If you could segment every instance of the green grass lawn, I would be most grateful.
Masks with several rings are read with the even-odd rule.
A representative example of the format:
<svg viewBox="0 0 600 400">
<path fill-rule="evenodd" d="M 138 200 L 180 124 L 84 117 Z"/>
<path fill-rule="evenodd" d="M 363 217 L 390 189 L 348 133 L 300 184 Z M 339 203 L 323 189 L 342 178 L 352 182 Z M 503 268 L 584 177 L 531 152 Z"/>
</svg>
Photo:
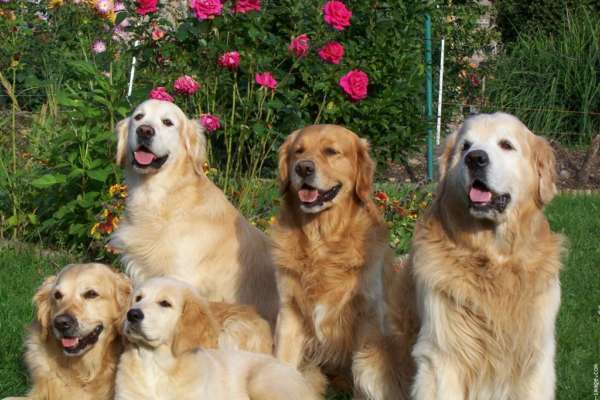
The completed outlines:
<svg viewBox="0 0 600 400">
<path fill-rule="evenodd" d="M 561 276 L 563 292 L 561 309 L 557 326 L 558 346 L 557 360 L 558 386 L 557 400 L 580 400 L 593 399 L 594 363 L 598 363 L 600 339 L 600 298 L 598 274 L 600 263 L 600 197 L 586 197 L 560 196 L 548 207 L 547 214 L 554 230 L 565 234 L 569 239 L 569 253 Z M 0 243 L 0 398 L 11 395 L 24 394 L 27 386 L 27 375 L 22 363 L 23 337 L 27 324 L 32 320 L 34 312 L 31 301 L 34 292 L 45 276 L 56 271 L 69 262 L 75 261 L 72 254 L 45 252 L 34 246 Z M 341 399 L 346 397 L 331 395 L 328 399 Z"/>
</svg>

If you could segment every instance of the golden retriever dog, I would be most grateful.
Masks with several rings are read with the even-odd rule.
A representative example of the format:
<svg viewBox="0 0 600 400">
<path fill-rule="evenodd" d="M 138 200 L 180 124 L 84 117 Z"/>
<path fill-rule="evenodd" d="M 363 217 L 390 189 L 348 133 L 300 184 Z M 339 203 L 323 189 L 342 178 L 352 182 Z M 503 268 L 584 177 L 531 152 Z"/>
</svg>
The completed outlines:
<svg viewBox="0 0 600 400">
<path fill-rule="evenodd" d="M 122 330 L 129 342 L 119 362 L 116 380 L 116 400 L 160 399 L 165 400 L 207 399 L 216 400 L 242 399 L 261 400 L 310 400 L 318 398 L 299 372 L 269 355 L 237 350 L 228 345 L 238 340 L 227 336 L 227 332 L 216 335 L 222 325 L 208 303 L 197 294 L 197 290 L 186 284 L 163 278 L 155 278 L 148 281 L 136 289 Z M 189 348 L 189 341 L 197 343 L 206 343 L 211 347 L 223 345 L 221 349 Z M 265 330 L 270 334 L 268 325 L 263 321 Z M 187 351 L 181 351 L 182 342 Z"/>
<path fill-rule="evenodd" d="M 278 318 L 275 339 L 276 354 L 278 358 L 302 370 L 317 365 L 326 373 L 340 374 L 347 370 L 352 372 L 356 396 L 372 399 L 400 399 L 398 383 L 392 371 L 384 331 L 383 269 L 391 266 L 393 255 L 388 244 L 388 231 L 371 198 L 374 168 L 367 142 L 343 127 L 332 125 L 315 125 L 296 131 L 289 136 L 279 150 L 279 177 L 283 199 L 281 213 L 272 232 L 281 306 Z"/>
<path fill-rule="evenodd" d="M 123 261 L 127 272 L 136 284 L 155 276 L 172 276 L 193 284 L 210 300 L 253 305 L 273 327 L 277 315 L 278 301 L 270 243 L 266 235 L 250 224 L 227 199 L 223 192 L 212 183 L 203 172 L 206 140 L 199 122 L 188 119 L 179 107 L 170 102 L 155 100 L 147 100 L 138 106 L 131 116 L 118 124 L 117 162 L 124 167 L 129 192 L 124 219 L 111 238 L 111 245 L 123 253 Z"/>
<path fill-rule="evenodd" d="M 144 331 L 150 337 L 156 335 L 148 328 L 144 328 L 145 324 L 154 327 L 160 325 L 151 320 L 146 320 L 143 310 L 149 307 L 172 307 L 175 303 L 183 305 L 176 338 L 173 342 L 172 352 L 176 356 L 198 347 L 209 348 L 228 348 L 253 352 L 272 354 L 273 348 L 273 341 L 270 327 L 267 321 L 260 317 L 252 306 L 238 305 L 207 301 L 200 295 L 195 287 L 176 279 L 168 277 L 157 277 L 149 279 L 135 289 L 137 294 L 130 301 L 132 305 L 131 310 L 127 313 L 124 328 L 131 336 Z M 208 315 L 196 318 L 199 314 L 193 310 L 202 310 Z M 161 317 L 161 313 L 152 313 L 153 317 L 157 318 Z"/>
<path fill-rule="evenodd" d="M 554 326 L 560 302 L 559 272 L 564 239 L 551 231 L 542 209 L 555 196 L 555 159 L 550 145 L 542 138 L 533 134 L 516 117 L 502 113 L 479 115 L 469 118 L 459 130 L 448 138 L 440 163 L 440 180 L 434 205 L 415 230 L 409 262 L 397 274 L 391 294 L 391 315 L 397 333 L 407 348 L 416 341 L 412 353 L 417 367 L 411 395 L 418 400 L 479 400 L 483 399 L 508 400 L 554 399 L 555 381 L 554 361 L 555 347 Z"/>
<path fill-rule="evenodd" d="M 81 400 L 112 400 L 114 396 L 114 383 L 118 359 L 122 350 L 121 339 L 118 333 L 118 323 L 126 307 L 131 288 L 129 281 L 124 275 L 113 270 L 105 264 L 68 264 L 58 275 L 46 278 L 34 297 L 33 301 L 37 307 L 37 319 L 30 329 L 26 342 L 25 362 L 30 372 L 33 386 L 25 399 L 48 400 L 76 399 Z"/>
</svg>

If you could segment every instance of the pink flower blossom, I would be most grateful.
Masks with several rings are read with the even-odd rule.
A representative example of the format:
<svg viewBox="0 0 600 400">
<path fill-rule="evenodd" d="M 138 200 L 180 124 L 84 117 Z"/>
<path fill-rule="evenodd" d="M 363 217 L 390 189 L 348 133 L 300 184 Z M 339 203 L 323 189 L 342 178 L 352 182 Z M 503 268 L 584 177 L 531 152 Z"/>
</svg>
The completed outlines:
<svg viewBox="0 0 600 400">
<path fill-rule="evenodd" d="M 350 20 L 352 13 L 346 6 L 343 2 L 336 0 L 333 0 L 326 2 L 323 8 L 324 18 L 325 22 L 337 30 L 343 30 L 350 25 Z"/>
<path fill-rule="evenodd" d="M 136 12 L 140 15 L 144 15 L 157 12 L 157 8 L 158 0 L 137 0 L 137 7 Z"/>
<path fill-rule="evenodd" d="M 261 0 L 235 0 L 234 7 L 233 5 L 232 11 L 235 13 L 247 13 L 251 11 L 261 11 Z"/>
<path fill-rule="evenodd" d="M 158 26 L 154 26 L 152 30 L 151 35 L 153 41 L 157 41 L 161 39 L 165 36 L 165 32 L 159 27 Z"/>
<path fill-rule="evenodd" d="M 288 47 L 288 50 L 293 53 L 297 57 L 302 57 L 309 53 L 309 42 L 310 40 L 307 34 L 302 34 L 293 39 Z"/>
<path fill-rule="evenodd" d="M 200 122 L 203 127 L 209 132 L 213 132 L 221 127 L 220 120 L 218 116 L 210 114 L 202 114 L 200 117 Z"/>
<path fill-rule="evenodd" d="M 326 43 L 322 48 L 318 50 L 318 54 L 320 58 L 326 62 L 333 64 L 339 64 L 344 55 L 344 48 L 342 44 L 338 42 L 334 41 L 329 41 L 331 42 Z"/>
<path fill-rule="evenodd" d="M 117 12 L 126 11 L 126 7 L 124 3 L 122 2 L 116 2 L 114 6 L 114 11 Z"/>
<path fill-rule="evenodd" d="M 173 88 L 179 93 L 187 95 L 192 95 L 200 89 L 200 85 L 191 77 L 187 75 L 183 75 L 176 80 L 173 85 Z"/>
<path fill-rule="evenodd" d="M 346 74 L 339 80 L 339 84 L 350 98 L 354 101 L 359 101 L 365 99 L 367 96 L 368 84 L 369 82 L 368 75 L 364 72 L 360 70 L 352 70 Z"/>
<path fill-rule="evenodd" d="M 149 98 L 152 99 L 173 102 L 173 98 L 168 92 L 165 87 L 154 87 L 149 94 Z"/>
<path fill-rule="evenodd" d="M 107 49 L 106 43 L 104 41 L 100 40 L 97 40 L 92 43 L 91 49 L 93 53 L 98 54 L 104 53 Z"/>
<path fill-rule="evenodd" d="M 218 60 L 218 65 L 224 68 L 231 69 L 236 69 L 239 67 L 240 59 L 240 55 L 238 51 L 230 51 L 232 52 L 227 52 L 221 55 Z"/>
<path fill-rule="evenodd" d="M 275 90 L 277 86 L 278 82 L 276 80 L 270 72 L 264 72 L 262 73 L 256 73 L 255 76 L 255 80 L 260 86 L 268 88 Z"/>
<path fill-rule="evenodd" d="M 221 14 L 223 6 L 220 0 L 190 0 L 190 6 L 193 10 L 197 19 L 202 20 L 212 19 Z"/>
<path fill-rule="evenodd" d="M 108 14 L 112 11 L 114 10 L 114 4 L 112 0 L 97 0 L 95 4 L 96 11 L 103 16 Z"/>
</svg>

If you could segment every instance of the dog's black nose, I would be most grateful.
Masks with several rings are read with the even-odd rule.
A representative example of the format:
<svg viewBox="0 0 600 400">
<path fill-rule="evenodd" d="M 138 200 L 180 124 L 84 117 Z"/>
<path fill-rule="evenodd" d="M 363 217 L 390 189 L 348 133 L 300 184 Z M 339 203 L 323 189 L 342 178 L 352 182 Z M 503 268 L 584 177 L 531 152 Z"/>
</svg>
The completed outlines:
<svg viewBox="0 0 600 400">
<path fill-rule="evenodd" d="M 133 308 L 135 309 L 130 309 L 127 313 L 127 318 L 129 322 L 134 323 L 138 322 L 144 319 L 144 315 L 141 309 L 137 308 Z"/>
<path fill-rule="evenodd" d="M 313 161 L 309 160 L 301 160 L 296 163 L 295 168 L 295 172 L 301 177 L 306 178 L 314 174 L 315 170 L 315 165 Z"/>
<path fill-rule="evenodd" d="M 137 128 L 136 132 L 139 137 L 147 139 L 152 138 L 155 134 L 154 128 L 148 125 L 141 125 Z"/>
<path fill-rule="evenodd" d="M 465 158 L 465 162 L 469 168 L 469 169 L 474 170 L 481 169 L 485 167 L 489 164 L 489 158 L 486 152 L 482 150 L 473 150 L 467 154 Z"/>
<path fill-rule="evenodd" d="M 73 329 L 77 326 L 77 322 L 71 315 L 67 314 L 62 314 L 55 317 L 54 321 L 54 325 L 55 329 L 62 333 L 68 332 Z"/>
</svg>

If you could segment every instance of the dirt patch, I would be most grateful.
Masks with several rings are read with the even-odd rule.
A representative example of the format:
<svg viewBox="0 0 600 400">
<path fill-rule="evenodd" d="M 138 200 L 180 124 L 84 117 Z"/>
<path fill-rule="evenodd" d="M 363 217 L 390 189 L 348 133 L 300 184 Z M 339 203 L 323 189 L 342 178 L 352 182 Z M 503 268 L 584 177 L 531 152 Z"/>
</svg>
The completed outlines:
<svg viewBox="0 0 600 400">
<path fill-rule="evenodd" d="M 588 182 L 584 184 L 578 181 L 577 174 L 586 157 L 587 148 L 571 148 L 563 146 L 556 142 L 551 142 L 552 146 L 555 152 L 557 160 L 558 186 L 560 190 L 590 190 L 595 191 L 600 190 L 600 156 L 596 158 L 591 166 Z M 424 151 L 412 155 L 404 161 L 400 163 L 392 162 L 388 162 L 385 171 L 382 175 L 382 178 L 392 182 L 405 183 L 422 183 L 426 181 L 427 175 L 427 163 L 426 152 Z"/>
</svg>

